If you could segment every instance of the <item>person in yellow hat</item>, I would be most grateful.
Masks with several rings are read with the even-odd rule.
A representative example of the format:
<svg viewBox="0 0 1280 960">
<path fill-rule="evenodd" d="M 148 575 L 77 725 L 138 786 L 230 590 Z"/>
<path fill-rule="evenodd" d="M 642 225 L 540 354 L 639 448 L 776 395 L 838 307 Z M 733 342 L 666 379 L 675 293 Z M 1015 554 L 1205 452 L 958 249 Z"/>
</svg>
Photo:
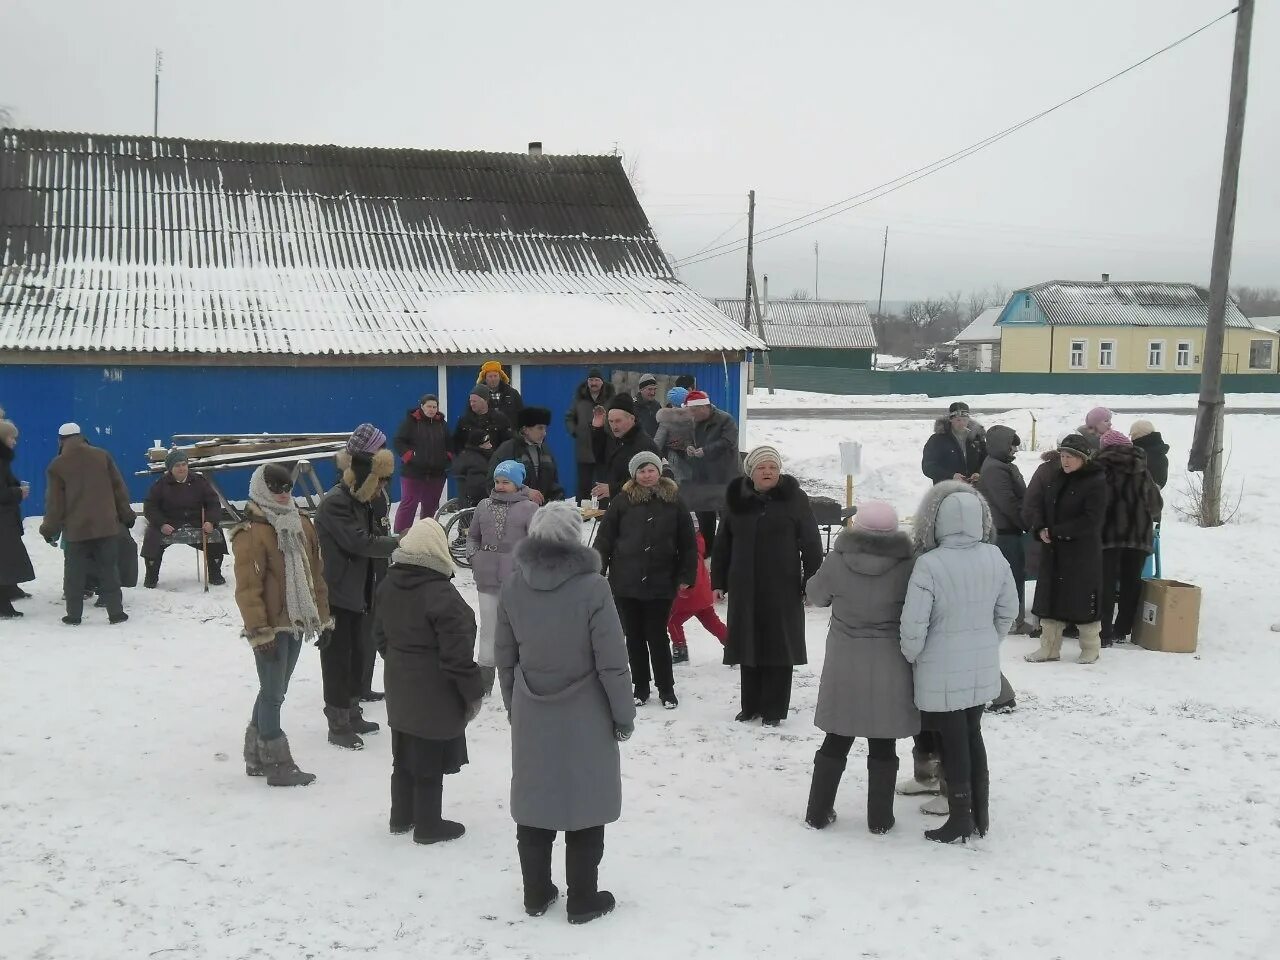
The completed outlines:
<svg viewBox="0 0 1280 960">
<path fill-rule="evenodd" d="M 477 387 L 487 390 L 490 409 L 495 409 L 504 414 L 508 421 L 513 424 L 517 422 L 517 415 L 523 407 L 523 401 L 520 392 L 511 385 L 510 378 L 499 360 L 488 360 L 481 366 L 477 381 Z"/>
</svg>

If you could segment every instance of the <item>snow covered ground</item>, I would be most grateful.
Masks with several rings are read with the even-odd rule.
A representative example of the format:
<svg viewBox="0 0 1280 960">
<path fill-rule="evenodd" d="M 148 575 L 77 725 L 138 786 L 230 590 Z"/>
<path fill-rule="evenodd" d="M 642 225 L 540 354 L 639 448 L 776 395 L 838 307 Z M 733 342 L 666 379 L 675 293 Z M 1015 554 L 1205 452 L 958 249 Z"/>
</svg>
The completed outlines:
<svg viewBox="0 0 1280 960">
<path fill-rule="evenodd" d="M 1198 398 L 1195 394 L 1167 395 L 1123 395 L 1088 397 L 1045 394 L 997 394 L 972 396 L 963 394 L 943 397 L 930 397 L 923 394 L 856 395 L 827 394 L 779 389 L 772 395 L 761 386 L 748 397 L 748 408 L 783 407 L 936 407 L 943 411 L 954 400 L 964 400 L 976 409 L 990 409 L 1035 406 L 1064 406 L 1077 411 L 1077 423 L 1083 420 L 1084 413 L 1093 406 L 1101 405 L 1126 409 L 1144 408 L 1154 411 L 1174 409 L 1195 409 Z M 1228 407 L 1280 407 L 1280 394 L 1272 393 L 1233 394 L 1228 397 Z"/>
<path fill-rule="evenodd" d="M 59 553 L 42 543 L 30 518 L 27 541 L 39 574 L 24 620 L 0 625 L 5 654 L 0 772 L 0 956 L 7 958 L 563 958 L 1019 958 L 1274 957 L 1280 877 L 1280 711 L 1274 691 L 1280 660 L 1274 561 L 1280 526 L 1280 418 L 1232 417 L 1230 487 L 1245 483 L 1239 523 L 1206 532 L 1170 514 L 1164 535 L 1166 573 L 1205 588 L 1199 654 L 1157 654 L 1130 647 L 1107 650 L 1098 665 L 1023 663 L 1031 639 L 1007 640 L 1003 659 L 1021 708 L 985 722 L 992 769 L 992 834 L 967 848 L 928 845 L 917 803 L 898 798 L 896 830 L 875 838 L 864 829 L 864 767 L 854 757 L 837 802 L 840 821 L 820 834 L 801 826 L 813 753 L 822 737 L 811 725 L 826 626 L 825 611 L 808 612 L 811 665 L 798 671 L 791 719 L 776 731 L 734 723 L 737 672 L 718 664 L 716 642 L 691 623 L 692 664 L 677 668 L 681 708 L 672 713 L 646 708 L 624 753 L 624 816 L 608 830 L 601 881 L 620 898 L 616 914 L 583 928 L 566 925 L 562 905 L 540 920 L 524 917 L 508 801 L 509 743 L 501 708 L 490 703 L 468 733 L 472 763 L 446 782 L 446 811 L 469 827 L 462 841 L 424 849 L 386 832 L 390 743 L 384 731 L 356 755 L 326 745 L 317 653 L 305 649 L 283 716 L 299 762 L 320 777 L 309 789 L 271 789 L 242 775 L 240 739 L 255 687 L 251 653 L 239 638 L 230 587 L 201 594 L 190 552 L 172 551 L 159 590 L 127 592 L 128 625 L 108 628 L 104 611 L 90 611 L 78 630 L 61 626 Z M 917 468 L 927 422 L 758 422 L 751 439 L 775 441 L 808 488 L 843 495 L 835 442 L 856 438 L 865 444 L 858 494 L 888 497 L 907 515 L 927 485 Z M 1192 418 L 1168 416 L 1158 423 L 1175 452 L 1169 499 L 1179 503 Z M 1080 418 L 1075 397 L 1040 408 L 1042 434 L 1051 437 Z M 554 871 L 563 887 L 562 847 Z"/>
</svg>

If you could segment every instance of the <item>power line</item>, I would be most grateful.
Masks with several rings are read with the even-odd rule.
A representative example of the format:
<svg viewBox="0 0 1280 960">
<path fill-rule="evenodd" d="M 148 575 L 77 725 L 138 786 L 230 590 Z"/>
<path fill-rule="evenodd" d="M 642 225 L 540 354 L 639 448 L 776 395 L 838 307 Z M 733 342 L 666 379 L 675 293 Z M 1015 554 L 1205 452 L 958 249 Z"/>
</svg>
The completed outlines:
<svg viewBox="0 0 1280 960">
<path fill-rule="evenodd" d="M 758 243 L 783 237 L 885 196 L 947 168 L 995 144 L 1016 132 L 1111 83 L 1192 39 L 1237 12 L 1234 8 L 1125 68 L 1060 102 L 960 150 L 873 187 L 762 231 L 754 240 Z M 677 262 L 675 266 L 682 268 L 730 254 L 745 248 L 745 238 L 723 244 Z"/>
<path fill-rule="evenodd" d="M 691 259 L 698 256 L 713 247 L 726 235 L 738 227 L 746 217 L 744 213 L 736 221 L 697 251 L 684 259 Z"/>
</svg>

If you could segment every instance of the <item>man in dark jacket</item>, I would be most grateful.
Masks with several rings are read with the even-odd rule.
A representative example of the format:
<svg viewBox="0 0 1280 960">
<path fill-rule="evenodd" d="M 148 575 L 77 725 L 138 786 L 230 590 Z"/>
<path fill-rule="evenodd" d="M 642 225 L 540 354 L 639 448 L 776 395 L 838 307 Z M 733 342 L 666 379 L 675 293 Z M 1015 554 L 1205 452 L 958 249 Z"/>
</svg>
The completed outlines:
<svg viewBox="0 0 1280 960">
<path fill-rule="evenodd" d="M 489 433 L 485 430 L 477 429 L 471 431 L 467 438 L 466 445 L 455 460 L 454 469 L 458 496 L 466 502 L 468 506 L 474 507 L 489 494 L 491 487 L 489 481 L 489 466 L 495 446 Z"/>
<path fill-rule="evenodd" d="M 590 368 L 586 379 L 576 390 L 571 404 L 565 416 L 565 425 L 570 435 L 574 437 L 577 472 L 575 498 L 582 502 L 590 497 L 592 484 L 599 479 L 597 461 L 594 449 L 592 433 L 593 420 L 597 411 L 603 411 L 614 397 L 615 388 L 604 380 L 602 371 L 598 368 Z"/>
<path fill-rule="evenodd" d="M 1148 471 L 1158 487 L 1163 490 L 1168 482 L 1169 468 L 1169 445 L 1163 441 L 1161 434 L 1154 429 L 1154 425 L 1149 420 L 1138 420 L 1133 423 L 1130 430 L 1130 435 L 1133 445 L 1144 451 Z"/>
<path fill-rule="evenodd" d="M 651 438 L 655 436 L 658 428 L 657 413 L 663 406 L 657 397 L 659 388 L 657 377 L 651 373 L 645 373 L 640 377 L 637 394 L 634 400 L 635 413 L 642 429 Z"/>
<path fill-rule="evenodd" d="M 515 423 L 519 412 L 524 406 L 521 393 L 511 385 L 509 376 L 499 360 L 488 360 L 481 366 L 476 385 L 486 391 L 485 397 L 491 409 L 503 414 L 509 425 Z"/>
<path fill-rule="evenodd" d="M 1026 484 L 1013 459 L 1021 441 L 1015 431 L 1005 426 L 994 426 L 987 433 L 987 455 L 982 465 L 976 488 L 989 503 L 997 535 L 996 544 L 1009 564 L 1014 577 L 1019 599 L 1019 616 L 1010 634 L 1025 634 L 1027 630 L 1025 619 L 1025 589 L 1026 571 L 1022 514 L 1026 493 Z"/>
<path fill-rule="evenodd" d="M 933 434 L 925 444 L 922 460 L 922 472 L 936 484 L 953 479 L 972 483 L 977 480 L 986 455 L 984 431 L 980 425 L 970 419 L 968 404 L 958 401 L 950 405 L 947 416 L 936 420 Z"/>
<path fill-rule="evenodd" d="M 409 410 L 396 433 L 393 444 L 395 452 L 402 462 L 400 487 L 401 499 L 396 514 L 394 528 L 397 532 L 407 529 L 419 515 L 433 516 L 439 507 L 453 453 L 450 447 L 450 436 L 445 418 L 439 407 L 438 398 L 433 394 L 425 394 L 417 406 Z"/>
<path fill-rule="evenodd" d="M 629 467 L 631 459 L 638 453 L 646 451 L 660 455 L 651 438 L 642 431 L 634 412 L 634 402 L 628 393 L 618 394 L 611 400 L 606 415 L 596 414 L 592 423 L 592 441 L 601 478 L 591 489 L 589 495 L 597 498 L 603 508 L 607 499 L 617 495 L 631 478 Z"/>
<path fill-rule="evenodd" d="M 53 546 L 63 534 L 66 548 L 64 586 L 66 613 L 62 621 L 70 626 L 81 623 L 86 578 L 91 572 L 97 576 L 97 591 L 108 611 L 110 623 L 117 624 L 129 619 L 123 608 L 116 544 L 121 525 L 131 529 L 136 520 L 123 479 L 110 454 L 88 444 L 76 423 L 66 423 L 59 428 L 60 451 L 48 468 L 45 514 L 40 530 L 41 536 Z"/>
<path fill-rule="evenodd" d="M 724 488 L 741 474 L 738 440 L 739 430 L 733 417 L 713 405 L 705 392 L 694 389 L 686 396 L 685 407 L 690 410 L 694 423 L 694 446 L 686 452 L 687 462 L 693 466 L 693 483 L 713 486 L 723 493 Z M 708 555 L 713 552 L 719 513 L 715 510 L 698 509 L 697 517 Z"/>
<path fill-rule="evenodd" d="M 364 619 L 371 606 L 374 586 L 373 558 L 388 558 L 398 543 L 396 536 L 379 535 L 371 503 L 392 476 L 395 462 L 390 450 L 385 449 L 386 436 L 370 424 L 362 424 L 352 435 L 345 451 L 351 458 L 339 482 L 322 498 L 315 520 L 334 625 L 322 636 L 321 660 L 326 717 L 329 725 L 329 743 L 350 749 L 359 749 L 364 745 L 358 734 L 376 732 L 378 725 L 363 719 L 360 701 L 363 669 Z"/>
<path fill-rule="evenodd" d="M 505 460 L 516 460 L 525 466 L 525 487 L 529 490 L 530 498 L 541 506 L 549 501 L 564 499 L 565 493 L 558 477 L 557 465 L 551 451 L 545 444 L 547 430 L 551 420 L 551 410 L 540 407 L 526 407 L 520 411 L 517 421 L 518 434 L 501 445 L 491 456 L 487 473 L 487 487 L 492 489 L 494 468 Z"/>
<path fill-rule="evenodd" d="M 191 474 L 187 454 L 176 447 L 165 457 L 166 473 L 155 481 L 145 500 L 143 513 L 148 523 L 141 552 L 146 568 L 144 588 L 156 588 L 164 550 L 174 542 L 171 538 L 181 530 L 189 536 L 179 539 L 198 550 L 206 549 L 205 559 L 209 583 L 213 585 L 226 584 L 220 568 L 226 553 L 225 542 L 217 526 L 222 517 L 221 502 L 211 483 L 202 474 Z"/>
<path fill-rule="evenodd" d="M 491 406 L 488 397 L 489 393 L 486 387 L 478 386 L 472 390 L 468 399 L 469 409 L 460 417 L 453 434 L 453 448 L 455 455 L 460 453 L 466 448 L 469 438 L 474 431 L 480 431 L 488 434 L 494 446 L 498 446 L 511 437 L 512 422 L 500 411 Z"/>
</svg>

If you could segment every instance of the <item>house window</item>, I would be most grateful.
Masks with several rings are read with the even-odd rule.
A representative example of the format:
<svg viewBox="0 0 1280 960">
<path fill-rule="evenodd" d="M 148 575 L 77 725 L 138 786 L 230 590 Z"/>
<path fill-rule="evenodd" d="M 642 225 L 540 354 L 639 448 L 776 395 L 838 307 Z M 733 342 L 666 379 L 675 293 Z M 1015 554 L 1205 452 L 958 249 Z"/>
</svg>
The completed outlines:
<svg viewBox="0 0 1280 960">
<path fill-rule="evenodd" d="M 1151 369 L 1163 369 L 1164 365 L 1164 358 L 1165 342 L 1162 340 L 1153 340 L 1148 342 L 1148 361 L 1147 366 Z"/>
<path fill-rule="evenodd" d="M 1082 369 L 1086 367 L 1087 344 L 1087 340 L 1072 340 L 1070 350 L 1070 367 L 1073 369 Z"/>
<path fill-rule="evenodd" d="M 1274 360 L 1273 355 L 1273 341 L 1270 339 L 1250 340 L 1249 365 L 1250 370 L 1269 370 L 1273 369 Z"/>
<path fill-rule="evenodd" d="M 1186 369 L 1191 367 L 1192 363 L 1192 343 L 1189 341 L 1177 341 L 1175 364 L 1178 369 Z"/>
<path fill-rule="evenodd" d="M 1115 341 L 1111 340 L 1101 340 L 1099 346 L 1099 367 L 1103 369 L 1113 369 L 1115 366 Z"/>
</svg>

